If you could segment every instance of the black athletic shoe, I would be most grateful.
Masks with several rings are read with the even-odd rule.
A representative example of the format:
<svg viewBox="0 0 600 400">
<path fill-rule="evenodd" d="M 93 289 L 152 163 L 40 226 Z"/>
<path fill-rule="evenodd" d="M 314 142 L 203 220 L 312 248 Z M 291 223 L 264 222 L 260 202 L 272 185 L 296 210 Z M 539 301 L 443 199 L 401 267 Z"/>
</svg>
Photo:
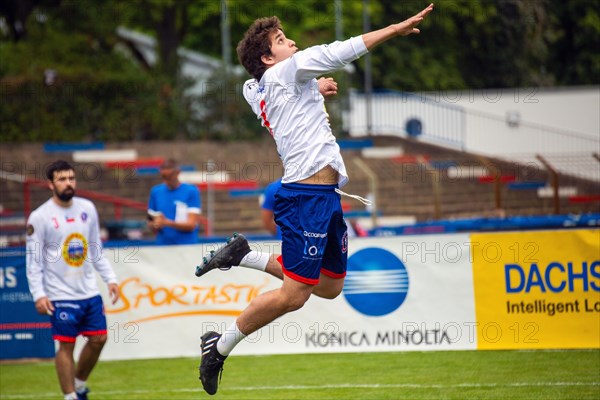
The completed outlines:
<svg viewBox="0 0 600 400">
<path fill-rule="evenodd" d="M 88 396 L 87 396 L 90 391 L 89 388 L 86 387 L 82 392 L 76 392 L 76 393 L 78 400 L 88 400 Z"/>
<path fill-rule="evenodd" d="M 204 389 L 209 395 L 213 395 L 217 392 L 218 386 L 222 373 L 224 361 L 227 357 L 218 353 L 217 348 L 217 343 L 222 334 L 212 331 L 204 334 L 201 338 L 201 345 L 202 355 L 199 370 L 200 374 L 199 378 L 201 381 Z"/>
<path fill-rule="evenodd" d="M 241 261 L 251 250 L 247 240 L 242 234 L 234 233 L 232 237 L 228 239 L 226 244 L 215 251 L 211 251 L 207 256 L 203 257 L 203 264 L 196 267 L 195 275 L 199 277 L 214 269 L 228 270 L 233 266 L 237 266 Z"/>
</svg>

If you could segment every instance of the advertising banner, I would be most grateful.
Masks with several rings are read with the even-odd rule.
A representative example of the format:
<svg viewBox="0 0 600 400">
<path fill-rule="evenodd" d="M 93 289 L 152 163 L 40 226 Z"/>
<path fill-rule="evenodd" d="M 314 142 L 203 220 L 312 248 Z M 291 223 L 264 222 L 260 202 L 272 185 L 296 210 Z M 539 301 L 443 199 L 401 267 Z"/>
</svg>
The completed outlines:
<svg viewBox="0 0 600 400">
<path fill-rule="evenodd" d="M 19 250 L 0 250 L 0 359 L 31 358 L 49 358 L 54 356 L 54 345 L 51 335 L 51 328 L 48 316 L 37 314 L 27 283 L 25 263 L 25 249 Z"/>
<path fill-rule="evenodd" d="M 478 325 L 478 349 L 600 348 L 600 229 L 533 232 L 471 234 L 476 312 Z"/>
<path fill-rule="evenodd" d="M 348 274 L 343 292 L 335 300 L 325 300 L 313 296 L 301 310 L 284 316 L 251 335 L 236 348 L 236 354 L 280 354 L 287 353 L 471 349 L 476 349 L 475 317 L 468 234 L 452 235 L 354 239 L 350 244 Z M 195 277 L 194 271 L 203 254 L 215 248 L 214 243 L 205 245 L 106 249 L 107 255 L 120 279 L 122 298 L 116 305 L 106 304 L 109 334 L 109 340 L 102 354 L 103 359 L 116 359 L 199 356 L 200 336 L 208 330 L 224 331 L 257 295 L 281 287 L 281 281 L 265 273 L 243 268 L 234 268 L 228 271 L 215 270 L 200 278 Z M 250 244 L 254 250 L 280 253 L 280 242 L 259 242 Z"/>
<path fill-rule="evenodd" d="M 348 271 L 342 293 L 334 300 L 321 299 L 313 295 L 302 309 L 284 316 L 247 337 L 235 350 L 236 354 L 283 354 L 325 352 L 496 349 L 600 348 L 600 229 L 501 233 L 394 236 L 351 239 L 348 250 Z M 187 246 L 131 247 L 106 248 L 104 253 L 118 275 L 122 298 L 114 305 L 109 303 L 105 284 L 98 278 L 105 304 L 109 337 L 101 359 L 124 359 L 178 357 L 200 357 L 200 336 L 209 330 L 224 331 L 258 295 L 281 287 L 281 280 L 263 272 L 237 267 L 227 271 L 214 270 L 199 279 L 194 275 L 195 267 L 206 253 L 217 248 L 220 242 Z M 0 358 L 52 357 L 54 352 L 48 316 L 37 315 L 27 287 L 23 251 L 0 253 Z M 251 242 L 252 250 L 280 254 L 281 242 Z M 78 339 L 76 353 L 85 342 Z"/>
</svg>

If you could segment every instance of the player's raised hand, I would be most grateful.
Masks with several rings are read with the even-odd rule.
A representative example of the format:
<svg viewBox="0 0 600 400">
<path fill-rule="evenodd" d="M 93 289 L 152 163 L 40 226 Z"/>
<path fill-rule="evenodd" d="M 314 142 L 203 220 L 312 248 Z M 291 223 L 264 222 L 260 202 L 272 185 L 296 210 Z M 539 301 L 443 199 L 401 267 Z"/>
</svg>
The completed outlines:
<svg viewBox="0 0 600 400">
<path fill-rule="evenodd" d="M 388 40 L 398 36 L 406 36 L 420 33 L 420 31 L 417 27 L 433 10 L 434 5 L 432 3 L 419 13 L 408 19 L 400 23 L 390 25 L 384 28 L 362 34 L 362 38 L 366 47 L 369 51 L 380 44 Z"/>
<path fill-rule="evenodd" d="M 397 34 L 401 36 L 407 36 L 411 34 L 418 34 L 421 32 L 417 27 L 427 16 L 434 8 L 434 4 L 432 2 L 430 5 L 420 12 L 412 17 L 402 22 L 395 25 L 395 27 L 397 30 Z"/>
</svg>

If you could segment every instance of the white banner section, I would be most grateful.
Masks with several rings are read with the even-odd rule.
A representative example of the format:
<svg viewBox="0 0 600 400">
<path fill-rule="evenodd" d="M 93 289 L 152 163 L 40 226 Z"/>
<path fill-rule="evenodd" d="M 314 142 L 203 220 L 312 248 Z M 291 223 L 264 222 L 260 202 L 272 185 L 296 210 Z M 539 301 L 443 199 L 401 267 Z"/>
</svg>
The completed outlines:
<svg viewBox="0 0 600 400">
<path fill-rule="evenodd" d="M 380 238 L 357 238 L 350 241 L 348 271 L 343 292 L 335 300 L 325 300 L 313 296 L 302 309 L 279 319 L 251 335 L 235 349 L 234 354 L 273 354 L 331 352 L 476 349 L 476 337 L 474 298 L 468 234 L 453 234 Z M 263 272 L 236 267 L 228 271 L 215 270 L 200 278 L 194 276 L 195 267 L 205 254 L 219 244 L 204 244 L 191 246 L 121 248 L 107 249 L 106 253 L 119 277 L 122 297 L 115 305 L 108 304 L 105 285 L 101 283 L 108 321 L 108 342 L 102 354 L 103 359 L 126 359 L 200 356 L 200 335 L 209 330 L 223 331 L 260 294 L 280 287 L 281 281 Z M 257 242 L 250 245 L 254 250 L 279 253 L 280 242 Z"/>
</svg>

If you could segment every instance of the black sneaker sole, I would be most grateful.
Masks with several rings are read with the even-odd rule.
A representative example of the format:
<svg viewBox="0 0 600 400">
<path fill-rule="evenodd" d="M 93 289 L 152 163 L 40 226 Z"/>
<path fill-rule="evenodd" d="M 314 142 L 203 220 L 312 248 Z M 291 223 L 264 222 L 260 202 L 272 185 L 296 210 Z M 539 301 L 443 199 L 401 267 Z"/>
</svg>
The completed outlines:
<svg viewBox="0 0 600 400">
<path fill-rule="evenodd" d="M 203 354 L 207 351 L 205 347 L 208 341 L 212 339 L 213 341 L 213 346 L 207 352 L 217 352 L 216 348 L 217 344 L 216 343 L 219 339 L 221 335 L 213 331 L 204 334 L 201 338 L 201 346 L 202 356 L 199 368 L 200 375 L 199 378 L 201 382 L 206 393 L 213 396 L 217 392 L 220 379 L 220 374 L 222 371 L 222 362 L 224 362 L 224 357 L 221 361 L 221 366 L 214 376 L 209 379 L 204 376 L 204 380 L 202 371 L 203 369 L 203 362 L 205 361 L 205 357 L 211 357 L 211 354 Z M 207 366 L 209 369 L 211 368 Z"/>
<path fill-rule="evenodd" d="M 234 234 L 227 244 L 215 251 L 208 263 L 196 267 L 195 276 L 200 277 L 212 270 L 217 268 L 225 270 L 238 265 L 241 261 L 251 250 L 247 240 L 243 234 Z"/>
</svg>

